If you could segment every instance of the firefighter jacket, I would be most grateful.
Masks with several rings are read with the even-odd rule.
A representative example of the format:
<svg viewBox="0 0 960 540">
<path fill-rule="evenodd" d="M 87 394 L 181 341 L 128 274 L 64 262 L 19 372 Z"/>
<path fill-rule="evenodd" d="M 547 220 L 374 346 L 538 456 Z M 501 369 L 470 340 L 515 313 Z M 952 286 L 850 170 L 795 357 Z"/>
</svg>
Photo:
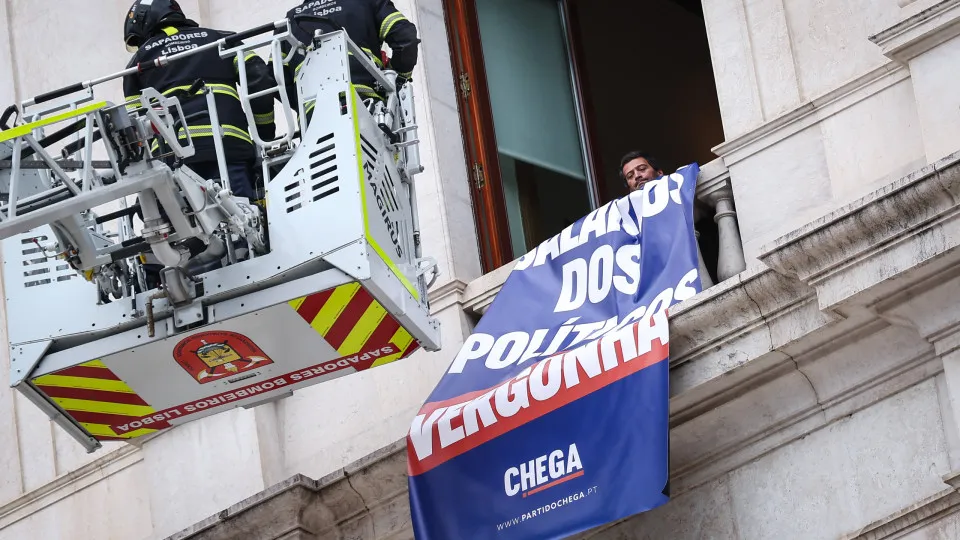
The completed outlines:
<svg viewBox="0 0 960 540">
<path fill-rule="evenodd" d="M 228 162 L 255 161 L 256 149 L 248 131 L 248 124 L 242 108 L 237 87 L 239 80 L 236 55 L 231 59 L 222 59 L 215 47 L 187 57 L 159 68 L 124 77 L 123 86 L 128 108 L 137 108 L 137 104 L 129 101 L 139 99 L 142 89 L 151 87 L 166 95 L 189 88 L 197 79 L 202 79 L 213 92 L 219 121 L 223 131 L 223 142 L 225 157 Z M 221 39 L 232 33 L 180 23 L 166 27 L 142 44 L 131 60 L 128 67 L 192 49 Z M 190 163 L 216 161 L 213 133 L 205 96 L 200 94 L 192 99 L 180 96 L 181 105 L 196 153 L 186 161 Z M 273 87 L 275 83 L 264 61 L 254 53 L 248 52 L 244 59 L 250 93 Z M 259 134 L 264 141 L 275 137 L 273 96 L 269 95 L 252 101 L 252 109 Z M 181 139 L 187 138 L 181 131 Z"/>
<path fill-rule="evenodd" d="M 328 32 L 343 28 L 352 41 L 365 52 L 378 67 L 392 69 L 398 73 L 398 86 L 402 84 L 411 77 L 418 58 L 418 44 L 417 29 L 403 14 L 398 11 L 391 0 L 313 0 L 302 4 L 286 13 L 291 23 L 292 34 L 302 43 L 310 44 L 317 29 Z M 375 90 L 373 77 L 355 61 L 351 61 L 351 79 L 361 97 L 380 97 Z M 288 92 L 295 96 L 294 78 L 304 58 L 303 54 L 296 54 L 285 69 Z M 392 55 L 388 66 L 384 66 L 380 52 L 385 41 L 391 47 Z M 341 28 L 322 21 L 312 20 L 308 17 L 328 19 Z M 306 112 L 312 111 L 312 103 L 307 103 Z"/>
</svg>

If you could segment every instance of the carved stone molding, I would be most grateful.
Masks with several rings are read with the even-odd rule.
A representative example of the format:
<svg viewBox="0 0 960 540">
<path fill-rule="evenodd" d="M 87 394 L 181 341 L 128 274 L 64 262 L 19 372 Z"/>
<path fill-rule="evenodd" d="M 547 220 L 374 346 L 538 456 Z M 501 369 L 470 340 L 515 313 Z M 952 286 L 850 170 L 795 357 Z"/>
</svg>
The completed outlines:
<svg viewBox="0 0 960 540">
<path fill-rule="evenodd" d="M 883 54 L 889 58 L 905 64 L 915 57 L 955 37 L 960 35 L 960 0 L 944 0 L 869 38 L 874 43 L 880 47 Z M 901 7 L 908 5 L 901 3 Z"/>
<path fill-rule="evenodd" d="M 760 258 L 763 263 L 781 273 L 798 278 L 816 289 L 821 309 L 831 309 L 846 301 L 854 300 L 858 305 L 868 305 L 907 286 L 902 277 L 907 272 L 929 264 L 929 271 L 949 263 L 942 258 L 960 243 L 960 205 L 960 151 L 911 174 L 855 202 L 812 222 L 764 247 Z M 911 272 L 911 280 L 922 280 L 925 273 Z M 951 253 L 956 258 L 960 253 Z"/>
<path fill-rule="evenodd" d="M 910 76 L 908 69 L 897 62 L 891 61 L 793 109 L 749 131 L 724 142 L 712 149 L 713 153 L 722 157 L 726 165 L 730 167 L 784 140 L 901 82 Z"/>
<path fill-rule="evenodd" d="M 960 486 L 960 473 L 955 472 L 944 476 L 944 481 L 951 487 L 881 520 L 872 523 L 855 532 L 844 536 L 841 540 L 891 540 L 904 537 L 908 534 L 926 527 L 946 517 L 960 512 L 960 494 L 958 490 Z"/>
<path fill-rule="evenodd" d="M 0 507 L 0 531 L 23 519 L 40 512 L 44 509 L 90 486 L 143 461 L 143 456 L 139 448 L 131 445 L 124 445 L 119 448 L 88 464 L 66 474 L 39 488 L 27 493 L 15 500 Z"/>
<path fill-rule="evenodd" d="M 169 540 L 231 540 L 241 538 L 256 538 L 260 540 L 319 540 L 412 538 L 407 489 L 405 439 L 384 448 L 349 466 L 319 480 L 297 475 L 237 504 L 166 539 Z"/>
<path fill-rule="evenodd" d="M 484 315 L 501 289 L 503 285 L 516 263 L 516 260 L 502 267 L 475 280 L 468 285 L 464 293 L 464 307 L 467 311 L 477 315 Z"/>
<path fill-rule="evenodd" d="M 452 306 L 462 307 L 463 301 L 463 296 L 467 286 L 465 282 L 455 279 L 433 288 L 429 292 L 429 297 L 431 313 L 436 314 Z"/>
</svg>

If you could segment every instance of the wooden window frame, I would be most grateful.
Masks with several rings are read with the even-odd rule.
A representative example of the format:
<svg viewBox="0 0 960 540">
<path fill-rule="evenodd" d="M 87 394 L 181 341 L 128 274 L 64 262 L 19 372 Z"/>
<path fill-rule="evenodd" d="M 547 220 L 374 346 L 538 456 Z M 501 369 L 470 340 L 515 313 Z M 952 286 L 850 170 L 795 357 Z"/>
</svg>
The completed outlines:
<svg viewBox="0 0 960 540">
<path fill-rule="evenodd" d="M 513 253 L 503 189 L 491 103 L 488 90 L 475 0 L 443 0 L 444 16 L 460 119 L 481 263 L 484 272 L 490 272 L 510 262 L 521 255 Z M 567 40 L 568 57 L 571 64 L 572 81 L 578 116 L 583 125 L 581 132 L 588 172 L 588 189 L 592 191 L 593 199 L 602 205 L 601 195 L 604 191 L 602 168 L 598 162 L 599 154 L 595 152 L 596 142 L 588 90 L 584 84 L 585 68 L 576 21 L 577 17 L 576 7 L 566 0 L 558 0 Z"/>
<path fill-rule="evenodd" d="M 487 85 L 474 0 L 444 0 L 444 7 L 446 26 L 466 158 L 482 268 L 487 273 L 510 262 L 513 258 L 506 207 L 503 193 L 497 146 Z"/>
</svg>

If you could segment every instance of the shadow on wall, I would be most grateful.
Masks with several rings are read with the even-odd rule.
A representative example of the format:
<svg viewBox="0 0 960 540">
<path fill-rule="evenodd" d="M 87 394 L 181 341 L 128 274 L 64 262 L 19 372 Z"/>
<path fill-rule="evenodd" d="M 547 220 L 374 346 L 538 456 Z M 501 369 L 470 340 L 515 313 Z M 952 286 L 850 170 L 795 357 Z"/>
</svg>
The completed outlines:
<svg viewBox="0 0 960 540">
<path fill-rule="evenodd" d="M 665 172 L 694 161 L 704 164 L 716 158 L 710 149 L 724 140 L 719 106 L 706 32 L 699 3 L 694 0 L 646 0 L 642 2 L 623 0 L 599 2 L 587 0 L 571 0 L 573 30 L 578 34 L 580 63 L 586 79 L 586 104 L 591 110 L 601 173 L 606 180 L 604 202 L 623 195 L 625 189 L 617 174 L 620 157 L 631 149 L 643 149 L 659 157 Z"/>
</svg>

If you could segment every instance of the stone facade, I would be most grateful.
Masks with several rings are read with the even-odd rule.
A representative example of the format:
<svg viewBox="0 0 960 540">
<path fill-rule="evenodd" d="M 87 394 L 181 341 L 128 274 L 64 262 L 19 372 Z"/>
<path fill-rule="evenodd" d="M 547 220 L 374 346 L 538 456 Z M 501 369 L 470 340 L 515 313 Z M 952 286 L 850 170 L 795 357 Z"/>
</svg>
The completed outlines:
<svg viewBox="0 0 960 540">
<path fill-rule="evenodd" d="M 703 166 L 699 196 L 716 208 L 727 265 L 721 282 L 672 310 L 671 431 L 673 501 L 661 508 L 586 534 L 582 538 L 894 539 L 960 538 L 960 307 L 960 70 L 960 0 L 702 0 L 725 132 L 716 162 Z M 225 413 L 165 432 L 136 446 L 111 445 L 89 456 L 19 395 L 0 389 L 0 467 L 0 539 L 46 539 L 411 538 L 402 438 L 413 415 L 478 317 L 489 307 L 510 267 L 481 276 L 441 0 L 394 0 L 422 30 L 423 54 L 417 77 L 424 166 L 418 189 L 425 252 L 437 258 L 444 274 L 431 291 L 432 308 L 443 324 L 444 350 L 320 385 L 273 404 Z M 117 69 L 127 61 L 118 32 L 128 0 L 9 1 L 0 4 L 0 93 L 2 103 Z M 292 2 L 240 0 L 188 0 L 180 2 L 207 27 L 242 28 L 278 18 Z M 0 354 L 0 380 L 7 377 L 8 356 Z M 38 39 L 48 32 L 70 42 Z"/>
</svg>

